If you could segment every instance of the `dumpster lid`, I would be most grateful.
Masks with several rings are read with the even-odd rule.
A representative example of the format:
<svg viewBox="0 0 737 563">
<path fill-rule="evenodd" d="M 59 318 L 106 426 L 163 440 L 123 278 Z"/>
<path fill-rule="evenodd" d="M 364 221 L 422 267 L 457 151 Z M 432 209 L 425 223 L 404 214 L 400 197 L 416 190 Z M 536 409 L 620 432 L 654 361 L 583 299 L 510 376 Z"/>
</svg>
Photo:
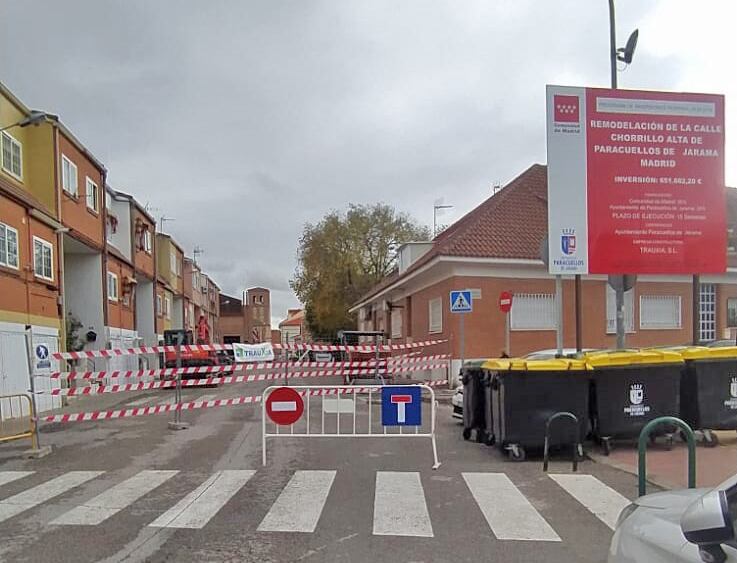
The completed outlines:
<svg viewBox="0 0 737 563">
<path fill-rule="evenodd" d="M 683 363 L 683 359 L 680 353 L 674 351 L 659 349 L 645 349 L 641 350 L 619 350 L 601 351 L 584 354 L 585 361 L 593 368 L 603 368 L 615 366 L 669 364 Z"/>
<path fill-rule="evenodd" d="M 481 366 L 485 369 L 497 371 L 584 371 L 591 369 L 584 360 L 565 358 L 558 358 L 534 360 L 530 360 L 522 358 L 513 358 L 509 359 L 498 359 L 488 360 Z"/>
<path fill-rule="evenodd" d="M 715 348 L 696 346 L 686 347 L 678 351 L 685 360 L 707 360 L 730 359 L 737 359 L 737 346 L 721 347 L 713 347 Z"/>
</svg>

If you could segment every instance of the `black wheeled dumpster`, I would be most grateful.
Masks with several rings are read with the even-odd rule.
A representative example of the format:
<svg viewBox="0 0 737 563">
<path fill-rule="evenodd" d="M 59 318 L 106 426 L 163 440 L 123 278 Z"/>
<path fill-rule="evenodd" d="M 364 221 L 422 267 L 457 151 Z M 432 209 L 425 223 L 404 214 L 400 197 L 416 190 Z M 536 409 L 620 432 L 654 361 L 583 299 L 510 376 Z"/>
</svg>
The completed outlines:
<svg viewBox="0 0 737 563">
<path fill-rule="evenodd" d="M 705 445 L 717 445 L 717 438 L 710 430 L 737 430 L 737 347 L 708 348 L 704 347 L 683 348 L 679 352 L 686 363 L 682 372 L 680 405 L 681 417 L 694 429 L 702 430 Z"/>
<path fill-rule="evenodd" d="M 611 450 L 611 441 L 618 439 L 636 439 L 642 429 L 649 421 L 662 416 L 679 416 L 681 371 L 685 363 L 678 352 L 666 350 L 650 349 L 646 350 L 622 350 L 587 353 L 584 358 L 593 369 L 593 386 L 591 408 L 592 422 L 595 439 L 600 443 L 606 456 Z M 668 446 L 672 446 L 673 434 L 668 427 L 664 427 Z"/>
<path fill-rule="evenodd" d="M 488 371 L 482 367 L 483 361 L 465 362 L 462 372 L 463 394 L 463 438 L 469 440 L 475 429 L 476 441 L 490 445 L 494 445 L 494 433 L 490 407 L 490 379 Z"/>
<path fill-rule="evenodd" d="M 492 396 L 491 400 L 493 427 L 497 431 L 496 440 L 501 448 L 508 451 L 511 460 L 522 461 L 530 450 L 540 450 L 544 447 L 546 424 L 550 417 L 559 412 L 569 412 L 576 416 L 579 428 L 570 420 L 559 420 L 551 427 L 550 442 L 552 447 L 576 444 L 585 437 L 588 431 L 589 396 L 590 378 L 587 364 L 579 359 L 561 359 L 535 360 L 514 359 L 510 360 L 489 360 L 482 365 L 491 375 Z"/>
</svg>

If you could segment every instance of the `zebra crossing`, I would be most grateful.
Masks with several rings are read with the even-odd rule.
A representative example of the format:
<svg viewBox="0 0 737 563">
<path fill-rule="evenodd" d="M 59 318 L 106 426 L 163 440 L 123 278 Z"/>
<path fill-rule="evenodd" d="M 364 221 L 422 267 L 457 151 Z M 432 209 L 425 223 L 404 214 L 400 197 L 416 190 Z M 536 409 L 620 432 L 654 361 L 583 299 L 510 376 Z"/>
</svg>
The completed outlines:
<svg viewBox="0 0 737 563">
<path fill-rule="evenodd" d="M 173 405 L 176 401 L 175 397 L 171 396 L 163 400 L 159 397 L 146 396 L 128 402 L 125 404 L 126 408 L 137 407 L 153 407 L 158 406 Z M 190 399 L 185 399 L 183 400 L 208 401 L 213 400 L 217 398 L 217 394 L 208 394 L 204 395 L 197 395 L 196 398 Z"/>
<path fill-rule="evenodd" d="M 503 541 L 561 542 L 561 537 L 508 475 L 496 472 L 465 472 L 460 475 L 469 495 L 460 495 L 470 504 L 463 512 L 481 514 L 494 538 Z M 376 471 L 374 486 L 373 519 L 372 535 L 424 538 L 434 538 L 433 520 L 442 516 L 440 507 L 428 511 L 428 499 L 420 472 L 404 471 Z M 339 472 L 332 470 L 297 470 L 291 477 L 266 512 L 255 531 L 262 533 L 315 533 L 326 510 L 363 510 L 364 506 L 331 505 L 330 494 Z M 147 527 L 198 530 L 205 528 L 242 489 L 249 487 L 249 481 L 257 474 L 257 470 L 221 470 L 213 473 L 172 505 L 162 507 L 158 516 L 142 524 Z M 103 492 L 70 508 L 67 501 L 61 504 L 66 511 L 45 523 L 50 527 L 103 525 L 120 512 L 135 506 L 136 502 L 182 474 L 176 470 L 144 470 L 108 488 Z M 55 499 L 102 476 L 105 471 L 70 471 L 5 498 L 3 491 L 8 485 L 17 486 L 35 474 L 31 471 L 0 471 L 0 522 L 5 522 L 43 505 L 53 503 Z M 545 486 L 560 488 L 592 516 L 613 530 L 619 513 L 630 501 L 594 476 L 583 474 L 552 474 L 545 478 Z"/>
</svg>

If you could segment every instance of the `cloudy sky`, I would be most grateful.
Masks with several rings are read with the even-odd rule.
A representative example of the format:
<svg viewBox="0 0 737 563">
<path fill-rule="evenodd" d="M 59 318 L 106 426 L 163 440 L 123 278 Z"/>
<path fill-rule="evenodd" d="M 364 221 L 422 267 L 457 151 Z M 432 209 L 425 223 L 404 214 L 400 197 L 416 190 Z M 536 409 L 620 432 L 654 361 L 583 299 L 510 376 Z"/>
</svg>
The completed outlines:
<svg viewBox="0 0 737 563">
<path fill-rule="evenodd" d="M 111 184 L 175 220 L 165 225 L 189 253 L 196 244 L 206 251 L 199 260 L 226 292 L 238 294 L 245 286 L 271 287 L 274 323 L 298 302 L 289 289 L 298 238 L 305 221 L 317 221 L 328 209 L 344 209 L 349 202 L 388 202 L 431 225 L 433 201 L 440 198 L 455 207 L 439 219 L 449 224 L 488 196 L 492 185 L 508 181 L 533 162 L 545 162 L 544 84 L 609 86 L 607 0 L 331 0 L 194 1 L 188 0 L 0 0 L 0 80 L 30 106 L 56 113 L 109 169 Z M 735 0 L 616 0 L 620 45 L 637 26 L 641 38 L 633 65 L 619 74 L 620 87 L 724 93 L 727 107 L 727 184 L 737 185 L 737 127 L 734 25 L 737 20 Z"/>
</svg>

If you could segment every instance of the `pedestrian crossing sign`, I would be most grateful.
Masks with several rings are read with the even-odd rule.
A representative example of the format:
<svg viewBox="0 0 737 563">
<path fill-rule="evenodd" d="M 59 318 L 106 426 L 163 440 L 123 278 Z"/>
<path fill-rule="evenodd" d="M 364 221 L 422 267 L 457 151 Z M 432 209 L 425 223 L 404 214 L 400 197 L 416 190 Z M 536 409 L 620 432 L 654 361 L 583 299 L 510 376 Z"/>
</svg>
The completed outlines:
<svg viewBox="0 0 737 563">
<path fill-rule="evenodd" d="M 450 311 L 453 313 L 468 313 L 472 312 L 472 299 L 471 290 L 462 290 L 458 291 L 450 291 Z"/>
</svg>

